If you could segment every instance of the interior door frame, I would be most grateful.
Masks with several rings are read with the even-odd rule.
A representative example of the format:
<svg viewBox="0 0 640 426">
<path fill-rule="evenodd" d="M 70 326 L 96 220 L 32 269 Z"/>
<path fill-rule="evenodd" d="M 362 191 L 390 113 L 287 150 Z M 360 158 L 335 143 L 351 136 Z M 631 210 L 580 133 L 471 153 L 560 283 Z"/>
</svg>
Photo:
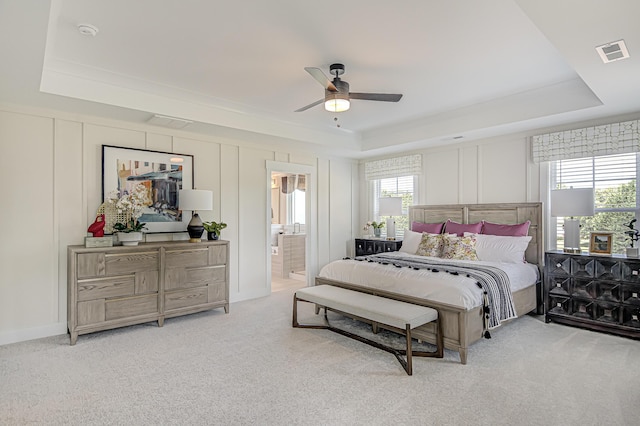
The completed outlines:
<svg viewBox="0 0 640 426">
<path fill-rule="evenodd" d="M 281 172 L 295 174 L 302 174 L 306 175 L 305 204 L 305 231 L 306 235 L 305 244 L 305 279 L 307 287 L 313 285 L 313 279 L 317 274 L 317 191 L 316 187 L 317 177 L 317 167 L 301 164 L 266 160 L 267 185 L 266 188 L 267 198 L 265 219 L 266 227 L 266 237 L 267 245 L 265 248 L 267 271 L 267 276 L 269 291 L 271 291 L 271 276 L 272 272 L 271 263 L 271 177 L 273 172 Z"/>
</svg>

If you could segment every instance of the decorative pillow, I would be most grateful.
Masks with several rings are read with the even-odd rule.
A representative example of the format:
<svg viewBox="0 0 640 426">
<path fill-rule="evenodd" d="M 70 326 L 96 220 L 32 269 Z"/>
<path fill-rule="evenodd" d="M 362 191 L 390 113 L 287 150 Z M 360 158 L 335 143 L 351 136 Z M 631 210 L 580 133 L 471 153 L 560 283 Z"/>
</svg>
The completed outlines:
<svg viewBox="0 0 640 426">
<path fill-rule="evenodd" d="M 445 223 L 427 223 L 417 222 L 413 221 L 411 225 L 411 230 L 415 232 L 419 232 L 421 233 L 426 232 L 432 234 L 441 234 L 444 224 Z"/>
<path fill-rule="evenodd" d="M 447 220 L 445 227 L 445 232 L 451 234 L 455 234 L 462 237 L 465 232 L 472 233 L 480 233 L 482 228 L 482 222 L 471 224 L 463 224 L 459 223 L 449 220 Z"/>
<path fill-rule="evenodd" d="M 528 219 L 526 222 L 518 224 L 511 225 L 503 224 L 496 224 L 484 221 L 483 220 L 482 234 L 494 235 L 499 236 L 528 236 L 528 231 L 531 223 Z"/>
<path fill-rule="evenodd" d="M 442 258 L 446 259 L 467 260 L 479 260 L 475 250 L 476 242 L 476 238 L 470 235 L 462 237 L 444 233 L 443 238 L 444 241 L 442 253 Z"/>
<path fill-rule="evenodd" d="M 513 237 L 509 236 L 500 236 L 481 234 L 475 235 L 477 242 L 475 247 L 478 259 L 484 261 L 488 261 L 512 263 L 521 263 L 525 262 L 525 252 L 532 237 L 528 236 Z"/>
<path fill-rule="evenodd" d="M 422 239 L 422 233 L 416 232 L 406 229 L 404 231 L 404 235 L 401 248 L 398 251 L 411 254 L 416 254 L 417 251 Z"/>
<path fill-rule="evenodd" d="M 440 257 L 442 256 L 443 246 L 443 235 L 439 234 L 435 234 L 423 233 L 421 241 L 419 246 L 416 252 L 416 254 L 421 256 Z"/>
</svg>

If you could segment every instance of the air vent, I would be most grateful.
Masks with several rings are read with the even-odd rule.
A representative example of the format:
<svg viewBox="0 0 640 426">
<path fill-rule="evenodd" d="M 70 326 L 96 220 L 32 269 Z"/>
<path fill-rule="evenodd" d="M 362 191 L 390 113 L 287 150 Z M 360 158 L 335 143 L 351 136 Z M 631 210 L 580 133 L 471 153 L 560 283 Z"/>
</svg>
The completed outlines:
<svg viewBox="0 0 640 426">
<path fill-rule="evenodd" d="M 629 54 L 626 46 L 624 40 L 620 40 L 618 41 L 612 42 L 596 47 L 596 49 L 601 58 L 604 63 L 614 62 L 619 60 L 628 58 Z"/>
<path fill-rule="evenodd" d="M 159 115 L 155 115 L 149 119 L 148 123 L 155 125 L 176 129 L 181 129 L 194 122 L 188 120 L 172 117 Z"/>
</svg>

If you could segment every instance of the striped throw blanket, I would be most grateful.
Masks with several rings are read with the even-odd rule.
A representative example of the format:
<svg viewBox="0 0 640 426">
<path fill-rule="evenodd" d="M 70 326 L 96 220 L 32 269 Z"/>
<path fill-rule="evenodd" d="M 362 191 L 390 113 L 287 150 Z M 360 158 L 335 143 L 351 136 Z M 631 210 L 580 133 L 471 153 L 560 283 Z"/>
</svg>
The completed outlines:
<svg viewBox="0 0 640 426">
<path fill-rule="evenodd" d="M 406 267 L 414 269 L 426 269 L 435 272 L 447 273 L 455 275 L 463 275 L 474 279 L 479 287 L 483 290 L 484 306 L 485 330 L 498 327 L 502 321 L 517 317 L 514 305 L 508 276 L 504 271 L 496 267 L 487 265 L 457 263 L 445 260 L 436 260 L 432 258 L 416 259 L 401 259 L 381 253 L 379 254 L 360 257 L 356 257 L 355 261 L 366 261 L 387 264 L 391 267 Z M 489 338 L 490 334 L 486 332 L 485 337 Z"/>
</svg>

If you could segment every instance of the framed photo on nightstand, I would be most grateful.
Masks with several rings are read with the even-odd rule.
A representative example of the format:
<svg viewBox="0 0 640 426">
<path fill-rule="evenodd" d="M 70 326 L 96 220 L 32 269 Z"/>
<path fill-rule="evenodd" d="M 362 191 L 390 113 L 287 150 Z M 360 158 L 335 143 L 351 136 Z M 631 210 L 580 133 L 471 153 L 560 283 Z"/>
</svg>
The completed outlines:
<svg viewBox="0 0 640 426">
<path fill-rule="evenodd" d="M 592 232 L 590 235 L 590 246 L 589 250 L 590 254 L 608 255 L 612 255 L 613 233 L 601 232 Z"/>
</svg>

